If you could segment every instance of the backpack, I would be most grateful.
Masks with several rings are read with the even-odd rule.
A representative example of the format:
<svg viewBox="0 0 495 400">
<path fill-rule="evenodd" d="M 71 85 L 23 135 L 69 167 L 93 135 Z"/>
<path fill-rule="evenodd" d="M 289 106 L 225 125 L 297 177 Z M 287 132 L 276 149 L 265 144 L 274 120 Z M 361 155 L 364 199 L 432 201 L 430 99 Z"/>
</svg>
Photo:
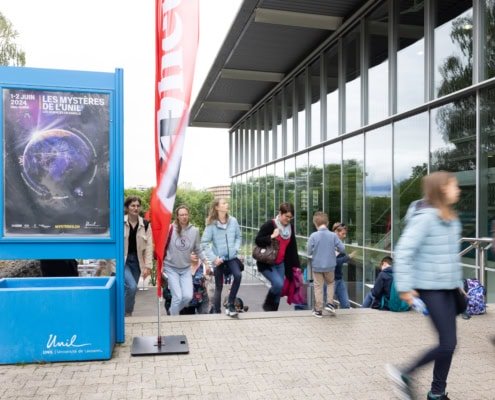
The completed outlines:
<svg viewBox="0 0 495 400">
<path fill-rule="evenodd" d="M 399 294 L 395 286 L 393 278 L 390 289 L 390 298 L 388 299 L 383 295 L 380 302 L 380 309 L 387 309 L 394 312 L 400 312 L 409 311 L 410 307 L 408 303 L 401 299 L 400 300 Z"/>
<path fill-rule="evenodd" d="M 143 219 L 143 223 L 145 228 L 145 232 L 147 232 L 149 225 L 149 221 L 147 219 Z"/>
<path fill-rule="evenodd" d="M 468 315 L 475 315 L 484 314 L 486 311 L 486 302 L 485 300 L 486 290 L 477 279 L 468 279 L 470 278 L 464 280 L 464 289 L 468 296 L 468 303 L 466 311 Z"/>
</svg>

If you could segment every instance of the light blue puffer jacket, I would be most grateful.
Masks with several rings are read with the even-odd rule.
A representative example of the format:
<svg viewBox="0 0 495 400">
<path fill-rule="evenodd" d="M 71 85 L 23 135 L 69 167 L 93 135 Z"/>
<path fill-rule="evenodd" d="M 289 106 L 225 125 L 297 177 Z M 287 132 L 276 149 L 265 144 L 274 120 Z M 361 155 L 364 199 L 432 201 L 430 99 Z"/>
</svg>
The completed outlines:
<svg viewBox="0 0 495 400">
<path fill-rule="evenodd" d="M 213 267 L 214 265 L 214 261 L 217 256 L 225 261 L 234 259 L 238 254 L 241 244 L 241 237 L 240 228 L 236 218 L 229 216 L 226 226 L 216 221 L 207 226 L 204 231 L 201 240 L 201 249 Z"/>
<path fill-rule="evenodd" d="M 428 205 L 422 199 L 411 204 L 406 215 L 406 226 L 399 240 L 395 251 L 394 264 L 394 281 L 399 292 L 408 291 L 414 289 L 436 290 L 462 287 L 462 271 L 459 253 L 462 227 L 458 219 L 447 221 L 440 218 L 438 209 Z"/>
</svg>

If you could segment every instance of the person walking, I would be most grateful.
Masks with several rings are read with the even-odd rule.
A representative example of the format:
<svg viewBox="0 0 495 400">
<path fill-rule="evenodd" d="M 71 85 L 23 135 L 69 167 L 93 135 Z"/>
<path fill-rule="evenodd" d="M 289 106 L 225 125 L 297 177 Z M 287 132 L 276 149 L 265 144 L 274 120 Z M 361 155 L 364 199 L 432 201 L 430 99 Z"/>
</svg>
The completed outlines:
<svg viewBox="0 0 495 400">
<path fill-rule="evenodd" d="M 438 345 L 427 351 L 409 366 L 400 369 L 391 365 L 385 366 L 394 384 L 395 391 L 405 399 L 412 399 L 411 376 L 417 369 L 434 361 L 433 378 L 427 399 L 433 400 L 438 399 L 447 400 L 446 388 L 448 375 L 457 341 L 456 333 L 457 297 L 462 287 L 462 271 L 459 254 L 460 248 L 459 240 L 461 236 L 462 227 L 454 208 L 460 196 L 460 190 L 455 175 L 440 170 L 424 177 L 422 182 L 424 198 L 411 204 L 406 215 L 407 224 L 398 242 L 395 253 L 394 280 L 401 298 L 412 306 L 416 297 L 420 297 L 425 304 L 434 327 L 438 334 L 439 341 Z"/>
<path fill-rule="evenodd" d="M 125 261 L 124 276 L 125 302 L 125 316 L 131 316 L 134 309 L 136 293 L 140 275 L 142 275 L 144 279 L 151 274 L 152 265 L 153 245 L 151 229 L 149 222 L 144 220 L 139 214 L 141 210 L 141 199 L 136 196 L 128 196 L 124 202 L 124 209 L 125 213 L 124 220 L 124 257 Z"/>
<path fill-rule="evenodd" d="M 294 212 L 294 208 L 292 204 L 288 203 L 282 203 L 279 207 L 279 212 L 275 219 L 270 219 L 261 226 L 255 240 L 256 245 L 260 247 L 265 248 L 270 245 L 272 239 L 276 239 L 279 243 L 279 250 L 273 265 L 265 264 L 257 260 L 257 270 L 271 283 L 271 287 L 268 292 L 264 301 L 263 306 L 263 311 L 277 311 L 279 306 L 280 298 L 284 282 L 284 276 L 292 281 L 293 277 L 292 267 L 300 268 L 300 264 L 297 247 L 294 227 L 292 223 Z"/>
<path fill-rule="evenodd" d="M 170 315 L 179 315 L 180 311 L 189 304 L 193 297 L 193 283 L 191 269 L 191 253 L 193 252 L 203 259 L 200 246 L 200 239 L 199 230 L 189 222 L 189 211 L 188 207 L 184 205 L 179 205 L 175 211 L 175 218 L 168 247 L 165 251 L 164 270 L 168 279 L 168 287 L 171 293 L 172 297 L 170 309 Z"/>
<path fill-rule="evenodd" d="M 333 303 L 334 291 L 334 281 L 336 262 L 336 250 L 340 253 L 344 253 L 345 249 L 344 246 L 336 234 L 328 229 L 328 217 L 326 213 L 322 212 L 316 212 L 313 217 L 313 222 L 317 230 L 310 235 L 307 245 L 307 252 L 308 256 L 312 256 L 312 265 L 315 296 L 315 304 L 313 312 L 313 316 L 320 318 L 324 315 L 322 313 L 324 298 L 324 281 L 327 286 L 327 296 L 328 301 L 325 305 L 325 310 L 335 315 L 336 311 Z"/>
<path fill-rule="evenodd" d="M 213 201 L 210 207 L 209 214 L 206 221 L 206 226 L 201 239 L 201 248 L 210 264 L 214 268 L 215 288 L 213 307 L 213 313 L 221 313 L 221 296 L 223 287 L 224 275 L 232 274 L 233 280 L 228 299 L 226 314 L 232 317 L 237 315 L 234 303 L 241 283 L 243 264 L 238 258 L 238 254 L 241 244 L 241 235 L 239 225 L 235 217 L 229 215 L 229 204 L 225 199 L 220 198 Z"/>
</svg>

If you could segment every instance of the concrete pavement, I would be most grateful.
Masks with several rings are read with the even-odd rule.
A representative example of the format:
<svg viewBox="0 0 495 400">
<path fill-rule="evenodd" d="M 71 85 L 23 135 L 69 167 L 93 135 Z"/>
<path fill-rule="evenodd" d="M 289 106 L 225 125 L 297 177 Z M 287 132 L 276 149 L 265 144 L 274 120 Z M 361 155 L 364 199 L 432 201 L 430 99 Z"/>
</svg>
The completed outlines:
<svg viewBox="0 0 495 400">
<path fill-rule="evenodd" d="M 112 359 L 106 361 L 0 366 L 0 399 L 74 400 L 143 399 L 250 399 L 394 399 L 383 367 L 386 362 L 402 364 L 436 342 L 428 318 L 413 312 L 397 313 L 358 309 L 354 310 L 339 310 L 337 317 L 327 316 L 321 319 L 314 318 L 309 311 L 283 311 L 275 313 L 247 312 L 234 319 L 221 315 L 207 315 L 168 317 L 162 317 L 161 330 L 162 335 L 187 335 L 190 353 L 186 355 L 135 357 L 130 356 L 132 337 L 157 335 L 156 318 L 147 316 L 126 318 L 126 342 L 115 347 Z M 495 399 L 495 348 L 487 338 L 495 333 L 495 304 L 486 315 L 475 317 L 469 320 L 458 319 L 458 345 L 449 377 L 448 391 L 450 399 Z M 432 366 L 427 366 L 417 374 L 416 383 L 421 399 L 425 398 L 430 385 Z"/>
</svg>

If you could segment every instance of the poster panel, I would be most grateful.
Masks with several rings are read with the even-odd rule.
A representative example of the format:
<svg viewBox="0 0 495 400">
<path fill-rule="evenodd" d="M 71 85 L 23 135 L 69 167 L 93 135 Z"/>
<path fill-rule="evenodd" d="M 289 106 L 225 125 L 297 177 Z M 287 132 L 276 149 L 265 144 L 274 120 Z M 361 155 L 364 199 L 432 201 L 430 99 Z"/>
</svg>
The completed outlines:
<svg viewBox="0 0 495 400">
<path fill-rule="evenodd" d="M 109 236 L 110 213 L 109 200 L 109 94 L 100 93 L 18 89 L 3 89 L 4 213 L 4 236 L 50 236 L 54 235 L 81 236 Z"/>
</svg>

